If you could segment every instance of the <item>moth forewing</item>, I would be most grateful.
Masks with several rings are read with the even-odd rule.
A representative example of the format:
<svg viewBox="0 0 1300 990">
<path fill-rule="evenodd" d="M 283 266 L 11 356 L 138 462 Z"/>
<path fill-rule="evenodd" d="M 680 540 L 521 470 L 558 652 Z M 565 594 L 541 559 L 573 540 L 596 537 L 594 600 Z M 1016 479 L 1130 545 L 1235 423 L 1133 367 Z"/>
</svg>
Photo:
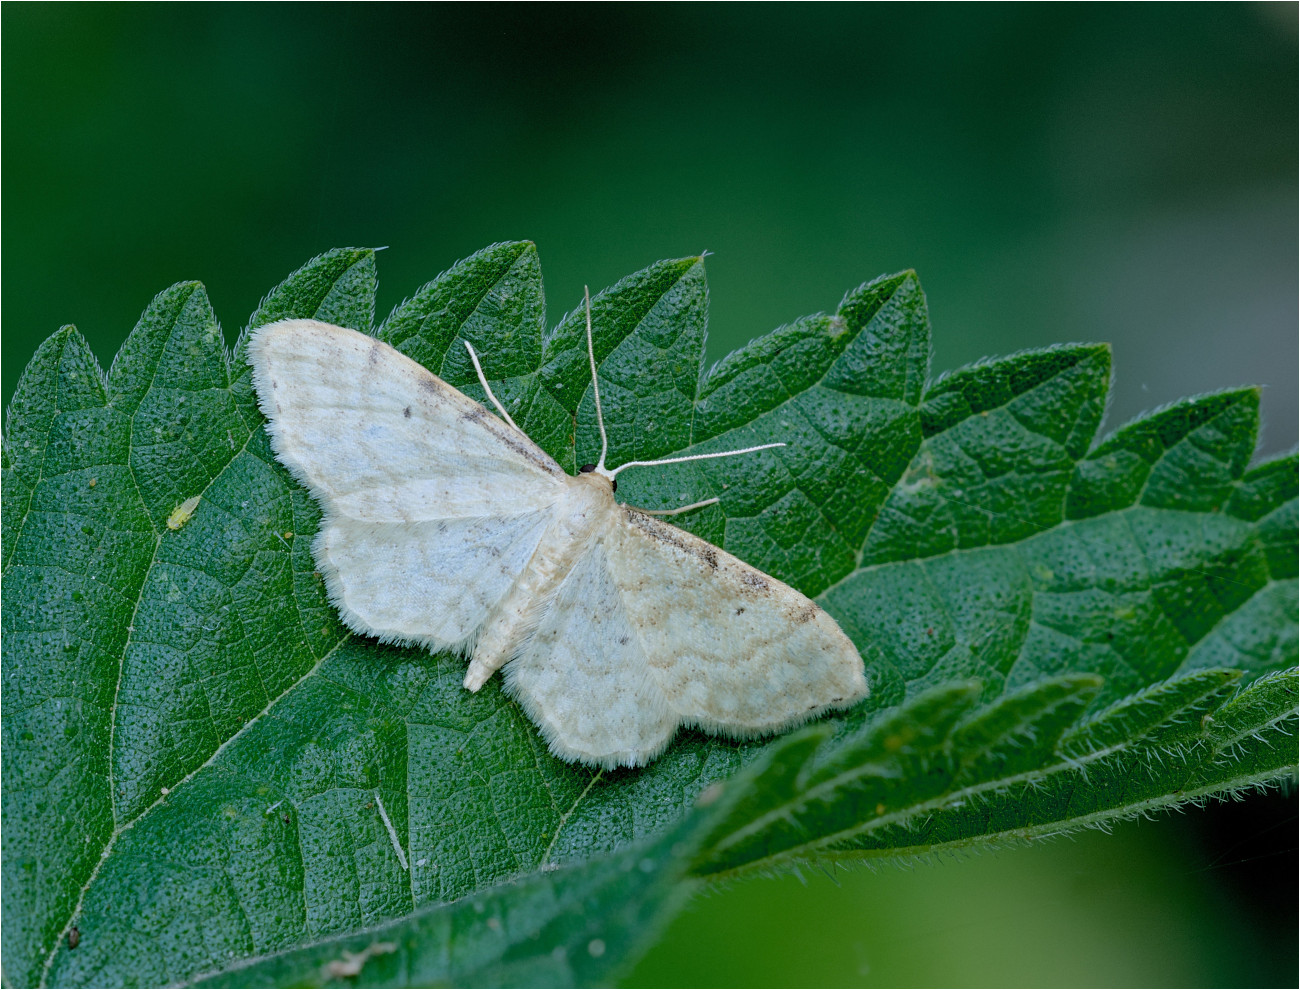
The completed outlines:
<svg viewBox="0 0 1300 990">
<path fill-rule="evenodd" d="M 276 455 L 319 501 L 323 517 L 313 550 L 332 602 L 351 629 L 387 642 L 419 644 L 434 650 L 463 649 L 474 641 L 489 612 L 527 564 L 549 520 L 549 511 L 565 488 L 563 470 L 527 438 L 387 344 L 351 330 L 309 320 L 289 320 L 254 330 L 248 346 L 254 381 Z"/>
</svg>

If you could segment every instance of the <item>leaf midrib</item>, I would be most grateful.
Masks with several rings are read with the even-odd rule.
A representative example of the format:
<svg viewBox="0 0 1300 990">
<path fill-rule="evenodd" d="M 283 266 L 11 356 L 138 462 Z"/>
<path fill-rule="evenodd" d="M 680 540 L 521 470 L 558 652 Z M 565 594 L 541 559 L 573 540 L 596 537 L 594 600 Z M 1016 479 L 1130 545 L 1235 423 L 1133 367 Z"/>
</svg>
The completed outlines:
<svg viewBox="0 0 1300 990">
<path fill-rule="evenodd" d="M 47 976 L 73 922 L 81 911 L 86 895 L 121 835 L 135 827 L 172 794 L 202 771 L 213 764 L 222 753 L 261 721 L 272 709 L 301 683 L 314 674 L 320 666 L 353 638 L 353 633 L 346 630 L 339 640 L 314 661 L 302 676 L 288 684 L 281 693 L 269 701 L 262 711 L 250 718 L 234 733 L 213 750 L 207 759 L 168 788 L 166 794 L 161 794 L 148 806 L 133 818 L 115 827 L 89 876 L 80 889 L 75 908 L 56 939 L 42 968 L 39 986 L 47 986 Z"/>
</svg>

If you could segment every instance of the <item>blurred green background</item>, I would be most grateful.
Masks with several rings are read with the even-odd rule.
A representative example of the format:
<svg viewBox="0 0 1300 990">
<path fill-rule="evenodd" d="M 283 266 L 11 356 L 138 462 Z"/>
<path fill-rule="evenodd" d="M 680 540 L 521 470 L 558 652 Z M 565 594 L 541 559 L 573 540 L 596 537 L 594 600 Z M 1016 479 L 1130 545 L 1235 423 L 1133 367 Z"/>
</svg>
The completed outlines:
<svg viewBox="0 0 1300 990">
<path fill-rule="evenodd" d="M 77 323 L 105 366 L 153 293 L 182 278 L 204 280 L 232 341 L 263 292 L 311 256 L 335 245 L 383 245 L 379 315 L 454 261 L 495 240 L 527 237 L 539 243 L 554 320 L 593 289 L 658 259 L 710 250 L 711 359 L 798 315 L 832 308 L 846 290 L 881 272 L 916 267 L 931 301 L 935 373 L 989 355 L 1071 339 L 1114 342 L 1116 387 L 1107 427 L 1188 393 L 1241 384 L 1265 384 L 1263 454 L 1292 448 L 1297 424 L 1297 6 L 1293 5 L 673 5 L 3 5 L 3 395 L 6 403 L 36 344 L 63 323 Z M 631 976 L 639 984 L 1294 985 L 1296 978 L 1296 797 L 1276 795 L 993 855 L 894 869 L 747 881 L 697 901 Z"/>
</svg>

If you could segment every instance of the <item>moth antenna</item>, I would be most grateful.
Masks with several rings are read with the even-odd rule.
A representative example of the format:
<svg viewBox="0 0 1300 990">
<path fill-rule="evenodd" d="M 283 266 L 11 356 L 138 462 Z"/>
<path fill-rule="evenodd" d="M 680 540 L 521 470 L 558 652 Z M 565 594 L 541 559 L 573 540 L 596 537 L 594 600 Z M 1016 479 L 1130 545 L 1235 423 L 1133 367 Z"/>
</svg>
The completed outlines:
<svg viewBox="0 0 1300 990">
<path fill-rule="evenodd" d="M 491 390 L 474 349 L 468 340 L 462 341 L 466 346 L 480 382 L 487 396 L 506 422 L 517 430 L 520 429 Z"/>
<path fill-rule="evenodd" d="M 699 454 L 645 461 L 634 461 L 625 463 L 608 473 L 611 478 L 627 468 L 634 467 L 660 465 L 733 456 L 779 447 L 787 446 L 784 442 L 776 442 L 739 449 L 720 452 Z"/>
<path fill-rule="evenodd" d="M 720 498 L 716 497 L 678 508 L 659 510 L 639 509 L 639 511 L 649 515 L 662 516 L 674 516 L 680 514 L 720 502 Z"/>
<path fill-rule="evenodd" d="M 584 299 L 586 315 L 586 335 L 589 357 L 598 425 L 602 441 L 601 453 L 595 471 L 611 478 L 614 476 L 608 472 L 605 466 L 608 445 L 598 385 L 597 369 L 594 354 L 590 297 L 588 286 L 584 286 Z"/>
</svg>

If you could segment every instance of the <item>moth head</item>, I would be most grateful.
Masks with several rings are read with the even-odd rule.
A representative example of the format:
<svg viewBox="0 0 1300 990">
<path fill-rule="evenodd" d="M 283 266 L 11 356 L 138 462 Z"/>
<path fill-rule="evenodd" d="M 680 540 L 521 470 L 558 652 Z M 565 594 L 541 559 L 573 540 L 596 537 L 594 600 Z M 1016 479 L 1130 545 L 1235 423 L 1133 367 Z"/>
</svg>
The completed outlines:
<svg viewBox="0 0 1300 990">
<path fill-rule="evenodd" d="M 598 469 L 596 464 L 584 464 L 579 468 L 579 472 L 584 474 L 594 472 Z M 610 478 L 612 491 L 617 491 L 617 480 L 614 478 Z"/>
</svg>

